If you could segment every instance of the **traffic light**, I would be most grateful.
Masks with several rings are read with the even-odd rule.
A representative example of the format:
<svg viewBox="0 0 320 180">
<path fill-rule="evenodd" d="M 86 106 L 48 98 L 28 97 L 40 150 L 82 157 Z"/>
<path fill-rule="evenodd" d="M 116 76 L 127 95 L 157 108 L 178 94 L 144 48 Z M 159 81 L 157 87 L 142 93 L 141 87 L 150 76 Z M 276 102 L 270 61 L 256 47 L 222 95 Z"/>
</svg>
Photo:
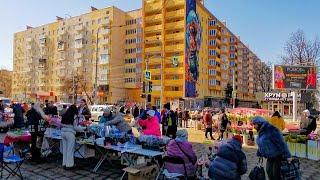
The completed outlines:
<svg viewBox="0 0 320 180">
<path fill-rule="evenodd" d="M 142 93 L 145 93 L 146 85 L 144 81 L 143 82 Z"/>
<path fill-rule="evenodd" d="M 149 93 L 153 92 L 152 91 L 152 83 L 153 82 L 149 81 Z"/>
<path fill-rule="evenodd" d="M 151 102 L 151 94 L 148 94 L 147 97 L 147 102 Z"/>
</svg>

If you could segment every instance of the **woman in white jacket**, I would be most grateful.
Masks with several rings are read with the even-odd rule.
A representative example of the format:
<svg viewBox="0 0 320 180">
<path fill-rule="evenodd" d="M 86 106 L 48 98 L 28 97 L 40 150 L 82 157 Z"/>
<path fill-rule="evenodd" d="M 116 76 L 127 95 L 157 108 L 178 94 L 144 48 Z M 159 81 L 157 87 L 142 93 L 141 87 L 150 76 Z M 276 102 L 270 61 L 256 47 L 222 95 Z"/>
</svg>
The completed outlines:
<svg viewBox="0 0 320 180">
<path fill-rule="evenodd" d="M 63 161 L 62 166 L 66 168 L 67 169 L 71 169 L 74 165 L 74 153 L 75 137 L 76 131 L 82 131 L 85 129 L 79 126 L 78 125 L 76 120 L 75 122 L 76 115 L 78 114 L 78 110 L 76 106 L 75 105 L 71 105 L 64 115 L 62 117 L 62 122 L 61 120 L 62 126 L 62 135 L 63 157 Z"/>
</svg>

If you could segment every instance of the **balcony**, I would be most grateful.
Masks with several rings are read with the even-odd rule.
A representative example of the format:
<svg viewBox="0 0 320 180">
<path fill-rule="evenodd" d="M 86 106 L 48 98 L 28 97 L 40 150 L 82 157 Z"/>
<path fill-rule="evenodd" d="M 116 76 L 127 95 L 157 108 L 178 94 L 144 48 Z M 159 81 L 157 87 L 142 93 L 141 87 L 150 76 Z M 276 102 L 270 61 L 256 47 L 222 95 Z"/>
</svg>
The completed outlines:
<svg viewBox="0 0 320 180">
<path fill-rule="evenodd" d="M 164 85 L 167 86 L 183 86 L 184 82 L 184 80 L 183 79 L 179 79 L 175 80 L 169 79 L 168 81 L 168 79 L 164 81 Z"/>
<path fill-rule="evenodd" d="M 62 61 L 65 60 L 65 53 L 59 53 L 58 58 L 58 60 Z"/>
<path fill-rule="evenodd" d="M 109 39 L 102 39 L 102 41 L 101 39 L 99 43 L 103 45 L 108 45 L 109 43 Z"/>
<path fill-rule="evenodd" d="M 146 16 L 145 18 L 145 22 L 158 22 L 162 20 L 162 14 L 157 14 L 155 15 Z"/>
<path fill-rule="evenodd" d="M 76 25 L 75 29 L 76 31 L 80 31 L 84 30 L 84 26 L 82 25 Z"/>
<path fill-rule="evenodd" d="M 173 8 L 179 6 L 184 6 L 185 2 L 184 0 L 170 0 L 169 2 L 168 0 L 166 7 L 169 8 Z"/>
<path fill-rule="evenodd" d="M 84 36 L 82 35 L 84 34 L 76 34 L 75 36 L 75 40 L 82 40 Z"/>
<path fill-rule="evenodd" d="M 177 67 L 175 68 L 165 68 L 164 72 L 166 73 L 164 74 L 184 74 L 185 72 L 184 68 L 182 67 Z"/>
<path fill-rule="evenodd" d="M 145 32 L 155 32 L 163 30 L 162 29 L 162 25 L 156 25 L 152 26 L 149 26 L 145 28 Z"/>
<path fill-rule="evenodd" d="M 108 19 L 104 19 L 102 20 L 101 21 L 101 25 L 104 26 L 110 26 L 110 20 Z"/>
<path fill-rule="evenodd" d="M 155 46 L 157 47 L 153 47 L 145 48 L 145 53 L 154 53 L 161 52 L 161 47 L 159 46 Z"/>
<path fill-rule="evenodd" d="M 161 57 L 156 58 L 158 57 L 152 57 L 154 58 L 149 58 L 148 60 L 148 64 L 151 65 L 157 64 L 161 64 L 161 59 L 162 61 Z"/>
<path fill-rule="evenodd" d="M 157 85 L 160 86 L 161 84 L 161 80 L 152 80 L 152 82 L 153 86 Z"/>
<path fill-rule="evenodd" d="M 183 33 L 175 33 L 171 34 L 167 34 L 165 37 L 165 40 L 184 40 L 185 36 L 185 34 Z"/>
<path fill-rule="evenodd" d="M 180 44 L 176 45 L 170 45 L 166 46 L 166 52 L 177 52 L 184 51 L 184 47 L 183 44 Z"/>
<path fill-rule="evenodd" d="M 82 49 L 83 48 L 83 44 L 81 43 L 75 43 L 75 44 L 74 48 L 77 49 Z"/>
<path fill-rule="evenodd" d="M 65 43 L 63 41 L 59 41 L 57 46 L 57 50 L 60 51 L 64 51 L 65 49 Z"/>
<path fill-rule="evenodd" d="M 145 37 L 146 44 L 147 43 L 158 42 L 163 38 L 159 35 L 155 35 L 157 36 L 153 36 Z"/>
<path fill-rule="evenodd" d="M 101 29 L 100 33 L 103 35 L 109 35 L 110 31 L 110 29 L 106 29 L 108 28 L 104 29 Z"/>
<path fill-rule="evenodd" d="M 77 52 L 74 54 L 74 58 L 77 59 L 78 59 L 82 58 L 82 53 L 81 52 Z"/>
<path fill-rule="evenodd" d="M 179 10 L 173 11 L 166 13 L 166 17 L 167 19 L 174 18 L 179 18 L 179 17 L 183 18 L 185 14 L 185 13 L 184 9 Z"/>
<path fill-rule="evenodd" d="M 175 22 L 168 23 L 165 25 L 165 29 L 179 29 L 184 28 L 185 23 L 183 22 L 185 21 L 179 21 Z"/>
<path fill-rule="evenodd" d="M 164 91 L 164 93 L 163 93 L 165 97 L 173 97 L 174 98 L 183 97 L 183 91 Z"/>
<path fill-rule="evenodd" d="M 159 69 L 147 69 L 150 70 L 152 75 L 159 75 L 161 70 Z"/>
<path fill-rule="evenodd" d="M 41 48 L 42 47 L 46 46 L 47 42 L 47 39 L 45 35 L 41 35 L 39 38 L 39 43 Z"/>
<path fill-rule="evenodd" d="M 32 37 L 27 37 L 26 40 L 26 42 L 31 43 L 32 41 Z"/>
<path fill-rule="evenodd" d="M 150 2 L 145 2 L 145 6 L 144 10 L 146 13 L 156 11 L 158 11 L 161 6 L 162 8 L 162 2 L 160 1 L 148 1 Z"/>
</svg>

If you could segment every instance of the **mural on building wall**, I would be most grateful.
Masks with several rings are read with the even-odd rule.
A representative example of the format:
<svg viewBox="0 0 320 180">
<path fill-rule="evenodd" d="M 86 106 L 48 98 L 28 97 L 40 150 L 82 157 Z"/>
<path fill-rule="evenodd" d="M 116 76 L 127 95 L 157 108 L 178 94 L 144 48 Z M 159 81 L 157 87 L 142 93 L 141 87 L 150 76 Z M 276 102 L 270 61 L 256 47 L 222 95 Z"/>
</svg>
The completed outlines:
<svg viewBox="0 0 320 180">
<path fill-rule="evenodd" d="M 185 88 L 185 97 L 197 97 L 198 95 L 197 89 L 196 89 L 199 77 L 199 69 L 198 56 L 200 48 L 201 42 L 201 28 L 198 16 L 196 12 L 196 0 L 186 0 L 186 38 L 185 61 L 185 68 L 186 73 Z"/>
</svg>

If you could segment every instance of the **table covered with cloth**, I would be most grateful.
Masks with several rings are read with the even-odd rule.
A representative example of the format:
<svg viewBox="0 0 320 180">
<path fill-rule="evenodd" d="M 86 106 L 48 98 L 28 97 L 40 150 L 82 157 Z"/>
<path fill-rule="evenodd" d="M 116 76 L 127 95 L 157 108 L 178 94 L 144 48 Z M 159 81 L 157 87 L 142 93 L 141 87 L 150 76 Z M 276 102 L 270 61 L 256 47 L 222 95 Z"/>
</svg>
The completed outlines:
<svg viewBox="0 0 320 180">
<path fill-rule="evenodd" d="M 24 131 L 21 130 L 17 131 L 9 131 L 5 137 L 4 140 L 4 145 L 8 146 L 9 145 L 12 143 L 21 142 L 30 143 L 31 141 L 31 135 L 29 131 Z"/>
</svg>

